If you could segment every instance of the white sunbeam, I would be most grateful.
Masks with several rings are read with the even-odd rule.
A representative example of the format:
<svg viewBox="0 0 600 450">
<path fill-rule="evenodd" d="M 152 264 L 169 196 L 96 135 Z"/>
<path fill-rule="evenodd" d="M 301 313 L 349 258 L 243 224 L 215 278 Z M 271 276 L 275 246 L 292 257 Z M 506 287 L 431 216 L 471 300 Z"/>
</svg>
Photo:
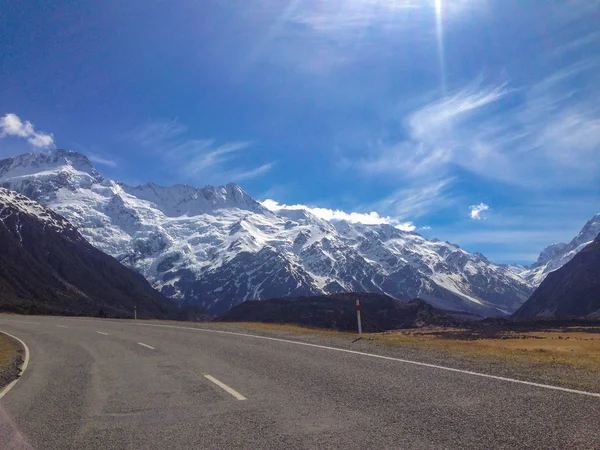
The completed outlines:
<svg viewBox="0 0 600 450">
<path fill-rule="evenodd" d="M 438 55 L 440 71 L 440 83 L 442 96 L 446 98 L 447 92 L 446 74 L 445 61 L 444 41 L 443 30 L 443 11 L 442 0 L 435 0 L 436 27 Z"/>
</svg>

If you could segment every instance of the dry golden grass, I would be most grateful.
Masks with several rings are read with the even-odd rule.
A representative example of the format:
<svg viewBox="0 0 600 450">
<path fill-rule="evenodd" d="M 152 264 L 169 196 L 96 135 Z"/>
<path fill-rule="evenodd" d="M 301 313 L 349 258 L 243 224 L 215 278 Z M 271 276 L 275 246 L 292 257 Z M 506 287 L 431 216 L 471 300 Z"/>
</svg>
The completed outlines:
<svg viewBox="0 0 600 450">
<path fill-rule="evenodd" d="M 515 360 L 526 360 L 554 365 L 558 364 L 600 372 L 600 333 L 581 331 L 545 331 L 523 332 L 501 332 L 491 338 L 460 339 L 461 330 L 452 330 L 447 334 L 438 330 L 420 330 L 414 331 L 391 332 L 373 335 L 375 339 L 388 343 L 413 346 L 428 346 L 445 351 L 476 356 L 501 358 Z"/>
<path fill-rule="evenodd" d="M 18 349 L 17 345 L 9 338 L 5 335 L 0 332 L 0 367 L 4 367 L 11 359 L 16 353 Z"/>
<path fill-rule="evenodd" d="M 600 373 L 600 333 L 586 331 L 580 328 L 576 330 L 517 332 L 508 331 L 495 333 L 492 337 L 472 337 L 470 330 L 443 328 L 420 329 L 364 334 L 367 338 L 383 344 L 405 346 L 416 348 L 429 348 L 446 352 L 458 356 L 502 359 L 518 362 L 532 362 L 544 365 L 563 365 Z M 357 337 L 356 333 L 347 333 L 289 324 L 271 324 L 246 322 L 244 323 L 214 323 L 210 325 L 229 326 L 273 332 L 284 332 L 328 335 L 353 339 Z"/>
</svg>

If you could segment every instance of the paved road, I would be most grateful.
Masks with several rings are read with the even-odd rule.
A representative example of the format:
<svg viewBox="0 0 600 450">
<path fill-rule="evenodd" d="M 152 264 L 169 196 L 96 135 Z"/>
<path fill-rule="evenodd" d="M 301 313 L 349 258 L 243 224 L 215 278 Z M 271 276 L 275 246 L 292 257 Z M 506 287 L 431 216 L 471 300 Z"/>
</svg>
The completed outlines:
<svg viewBox="0 0 600 450">
<path fill-rule="evenodd" d="M 600 398 L 581 395 L 327 349 L 238 335 L 92 319 L 1 316 L 0 329 L 16 335 L 28 344 L 32 358 L 22 379 L 0 402 L 0 448 L 72 449 L 269 448 L 402 448 L 600 448 Z"/>
</svg>

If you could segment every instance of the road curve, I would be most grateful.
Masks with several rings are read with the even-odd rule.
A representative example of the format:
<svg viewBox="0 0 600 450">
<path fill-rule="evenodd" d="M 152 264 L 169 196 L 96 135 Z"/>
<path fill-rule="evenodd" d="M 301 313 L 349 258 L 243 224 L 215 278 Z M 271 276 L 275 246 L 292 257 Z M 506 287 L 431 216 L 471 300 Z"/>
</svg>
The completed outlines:
<svg viewBox="0 0 600 450">
<path fill-rule="evenodd" d="M 29 367 L 15 387 L 0 402 L 0 449 L 43 449 L 292 448 L 416 448 L 600 448 L 600 398 L 542 388 L 344 352 L 230 334 L 201 332 L 184 328 L 142 326 L 126 321 L 48 317 L 24 317 L 0 316 L 0 328 L 26 341 L 31 353 Z"/>
</svg>

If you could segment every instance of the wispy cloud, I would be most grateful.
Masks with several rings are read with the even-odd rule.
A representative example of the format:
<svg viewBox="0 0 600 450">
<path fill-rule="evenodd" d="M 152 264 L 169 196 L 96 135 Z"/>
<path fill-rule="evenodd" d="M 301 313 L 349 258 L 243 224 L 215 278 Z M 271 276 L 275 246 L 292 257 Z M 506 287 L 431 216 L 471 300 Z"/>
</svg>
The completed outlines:
<svg viewBox="0 0 600 450">
<path fill-rule="evenodd" d="M 136 128 L 127 134 L 126 137 L 144 146 L 151 147 L 161 146 L 166 142 L 170 142 L 184 135 L 188 130 L 187 126 L 179 123 L 175 120 L 157 120 Z"/>
<path fill-rule="evenodd" d="M 435 180 L 429 183 L 420 183 L 409 187 L 401 188 L 384 198 L 372 204 L 373 209 L 380 211 L 395 218 L 397 221 L 412 220 L 424 216 L 432 210 L 442 210 L 452 204 L 454 200 L 450 197 L 449 188 L 454 180 L 451 178 L 444 178 L 439 180 Z"/>
<path fill-rule="evenodd" d="M 34 125 L 28 121 L 22 121 L 15 113 L 9 113 L 0 118 L 0 138 L 8 136 L 16 137 L 26 139 L 29 144 L 39 149 L 50 148 L 54 146 L 54 139 L 52 134 L 36 131 Z"/>
<path fill-rule="evenodd" d="M 87 153 L 87 155 L 88 159 L 94 163 L 110 167 L 117 167 L 118 165 L 116 161 L 103 157 L 100 155 L 93 153 Z"/>
<path fill-rule="evenodd" d="M 331 221 L 336 221 L 345 220 L 352 223 L 373 224 L 390 224 L 401 230 L 408 231 L 413 231 L 417 228 L 410 222 L 401 222 L 390 217 L 381 216 L 376 212 L 361 213 L 355 212 L 345 212 L 345 211 L 297 204 L 293 205 L 280 204 L 274 200 L 268 199 L 261 202 L 264 207 L 273 211 L 284 210 L 304 210 L 309 212 L 315 216 L 324 220 Z"/>
<path fill-rule="evenodd" d="M 472 205 L 469 207 L 470 213 L 469 215 L 471 219 L 478 220 L 486 219 L 483 213 L 484 213 L 490 209 L 490 207 L 483 203 L 481 203 L 477 205 Z"/>
<path fill-rule="evenodd" d="M 221 183 L 246 180 L 260 176 L 272 169 L 274 162 L 269 162 L 256 167 L 245 167 L 235 163 L 241 152 L 249 149 L 253 144 L 248 141 L 238 141 L 219 143 L 214 139 L 199 139 L 192 136 L 187 126 L 172 120 L 150 122 L 126 134 L 126 138 L 159 155 L 163 163 L 168 170 L 176 172 L 185 178 L 196 180 L 200 178 L 206 183 Z"/>
<path fill-rule="evenodd" d="M 270 171 L 276 164 L 272 162 L 271 163 L 267 163 L 252 169 L 244 170 L 236 170 L 228 171 L 223 173 L 223 177 L 231 181 L 240 182 L 246 180 L 255 178 L 263 175 Z"/>
<path fill-rule="evenodd" d="M 369 174 L 391 173 L 401 174 L 406 178 L 420 178 L 452 174 L 457 167 L 483 178 L 521 186 L 544 188 L 554 184 L 555 177 L 560 176 L 562 186 L 575 185 L 595 177 L 600 170 L 600 108 L 594 100 L 596 95 L 600 95 L 600 82 L 591 80 L 590 76 L 598 67 L 595 61 L 584 61 L 554 72 L 535 84 L 517 89 L 510 89 L 506 83 L 494 86 L 483 86 L 478 82 L 454 93 L 448 97 L 428 104 L 408 115 L 404 121 L 406 138 L 398 142 L 379 144 L 378 150 L 358 159 L 353 167 Z"/>
</svg>

